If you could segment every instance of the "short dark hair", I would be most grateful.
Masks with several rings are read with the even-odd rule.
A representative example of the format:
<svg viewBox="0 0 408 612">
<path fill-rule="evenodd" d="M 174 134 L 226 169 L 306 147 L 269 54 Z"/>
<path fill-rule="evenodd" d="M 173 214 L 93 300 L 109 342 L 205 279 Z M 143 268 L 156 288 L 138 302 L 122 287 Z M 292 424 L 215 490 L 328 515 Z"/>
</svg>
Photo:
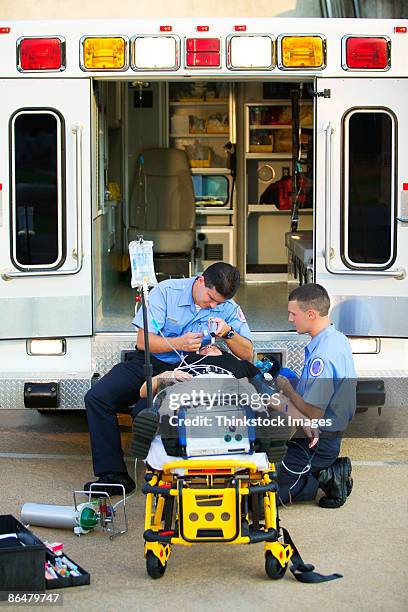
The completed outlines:
<svg viewBox="0 0 408 612">
<path fill-rule="evenodd" d="M 225 298 L 228 299 L 232 298 L 238 290 L 240 283 L 240 274 L 238 268 L 227 263 L 223 262 L 218 262 L 209 266 L 203 273 L 206 288 L 215 288 L 217 292 Z"/>
<path fill-rule="evenodd" d="M 321 316 L 327 316 L 330 308 L 330 298 L 325 288 L 319 284 L 313 283 L 307 283 L 296 288 L 289 294 L 288 301 L 298 301 L 300 309 L 304 311 L 311 309 L 318 311 Z"/>
</svg>

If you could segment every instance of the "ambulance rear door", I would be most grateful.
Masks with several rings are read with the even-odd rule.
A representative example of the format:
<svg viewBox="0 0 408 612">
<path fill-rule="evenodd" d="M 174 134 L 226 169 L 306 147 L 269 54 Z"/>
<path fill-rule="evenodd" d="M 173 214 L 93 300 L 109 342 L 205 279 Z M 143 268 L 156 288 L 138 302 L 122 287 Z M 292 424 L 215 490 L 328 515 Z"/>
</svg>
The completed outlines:
<svg viewBox="0 0 408 612">
<path fill-rule="evenodd" d="M 0 291 L 0 338 L 14 338 L 84 336 L 92 334 L 90 183 L 90 115 L 91 79 L 76 79 L 20 77 L 0 81 L 2 96 L 0 120 L 0 182 L 2 187 L 0 209 L 0 254 L 1 268 Z"/>
<path fill-rule="evenodd" d="M 337 327 L 346 334 L 359 336 L 408 337 L 408 196 L 408 115 L 407 110 L 408 80 L 380 77 L 374 78 L 351 77 L 339 79 L 317 79 L 317 94 L 322 93 L 316 99 L 316 203 L 314 256 L 316 281 L 326 287 L 332 298 L 332 318 Z"/>
</svg>

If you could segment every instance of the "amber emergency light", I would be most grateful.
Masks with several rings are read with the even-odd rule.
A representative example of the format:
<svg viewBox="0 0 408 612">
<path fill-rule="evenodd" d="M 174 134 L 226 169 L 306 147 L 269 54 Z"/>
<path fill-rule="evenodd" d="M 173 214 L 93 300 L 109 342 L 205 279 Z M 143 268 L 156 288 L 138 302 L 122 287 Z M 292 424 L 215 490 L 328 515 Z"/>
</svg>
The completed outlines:
<svg viewBox="0 0 408 612">
<path fill-rule="evenodd" d="M 60 38 L 56 37 L 50 38 L 23 38 L 18 43 L 18 55 L 19 59 L 18 68 L 21 71 L 56 70 L 62 69 L 62 42 Z"/>
<path fill-rule="evenodd" d="M 124 38 L 120 37 L 85 37 L 82 39 L 83 51 L 83 67 L 87 70 L 122 70 L 126 68 L 126 63 L 125 54 L 126 44 Z"/>
<path fill-rule="evenodd" d="M 312 35 L 314 36 L 303 35 L 295 36 L 283 35 L 279 37 L 280 45 L 280 57 L 279 68 L 283 69 L 324 68 L 326 63 L 325 52 L 325 41 L 322 36 Z"/>
</svg>

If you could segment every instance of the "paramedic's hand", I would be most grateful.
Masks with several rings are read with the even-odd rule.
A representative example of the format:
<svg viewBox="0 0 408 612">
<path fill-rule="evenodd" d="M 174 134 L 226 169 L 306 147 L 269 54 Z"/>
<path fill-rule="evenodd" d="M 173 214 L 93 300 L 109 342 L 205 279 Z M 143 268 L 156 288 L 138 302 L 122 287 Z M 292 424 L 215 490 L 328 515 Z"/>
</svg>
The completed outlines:
<svg viewBox="0 0 408 612">
<path fill-rule="evenodd" d="M 186 352 L 194 352 L 198 351 L 202 343 L 203 333 L 192 332 L 188 332 L 180 337 L 179 349 Z"/>
<path fill-rule="evenodd" d="M 226 321 L 221 318 L 217 317 L 212 317 L 212 320 L 216 322 L 217 324 L 217 329 L 215 333 L 216 337 L 220 338 L 224 336 L 225 336 L 226 333 L 230 331 L 231 327 L 228 323 L 224 322 Z"/>
<path fill-rule="evenodd" d="M 280 392 L 288 398 L 289 398 L 290 400 L 294 390 L 291 383 L 290 382 L 285 376 L 279 375 L 278 375 L 276 379 L 277 384 Z"/>
<path fill-rule="evenodd" d="M 306 435 L 309 440 L 309 444 L 308 447 L 310 448 L 314 448 L 318 442 L 319 440 L 319 430 L 316 428 L 312 428 L 309 426 L 303 425 L 302 427 Z"/>
</svg>

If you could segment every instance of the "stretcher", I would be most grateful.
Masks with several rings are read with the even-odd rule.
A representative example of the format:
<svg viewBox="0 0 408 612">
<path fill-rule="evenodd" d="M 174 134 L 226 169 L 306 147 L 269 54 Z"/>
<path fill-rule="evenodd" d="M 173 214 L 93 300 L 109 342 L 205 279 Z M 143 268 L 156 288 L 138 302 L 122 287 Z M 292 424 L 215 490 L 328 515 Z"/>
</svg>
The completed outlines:
<svg viewBox="0 0 408 612">
<path fill-rule="evenodd" d="M 149 465 L 142 490 L 146 495 L 145 526 L 144 533 L 146 566 L 149 577 L 156 579 L 164 576 L 174 544 L 188 546 L 207 543 L 247 544 L 264 543 L 265 573 L 275 581 L 284 576 L 293 552 L 292 546 L 283 541 L 283 534 L 280 530 L 276 500 L 277 490 L 277 475 L 274 464 L 269 463 L 266 453 L 256 453 L 252 455 L 220 457 L 216 458 L 208 457 L 190 459 L 170 458 L 163 465 L 159 465 L 161 456 L 160 442 L 156 440 L 147 459 L 155 464 L 155 468 Z"/>
<path fill-rule="evenodd" d="M 251 443 L 249 452 L 225 453 L 231 441 L 220 445 L 221 451 L 216 455 L 187 456 L 189 445 L 185 443 L 184 436 L 193 434 L 182 430 L 178 426 L 178 441 L 183 438 L 181 446 L 169 445 L 167 440 L 158 435 L 153 441 L 146 459 L 145 481 L 141 489 L 146 497 L 144 535 L 144 551 L 147 573 L 153 580 L 164 576 L 174 545 L 191 546 L 195 544 L 250 544 L 263 543 L 266 576 L 274 580 L 282 579 L 289 565 L 294 578 L 302 582 L 320 582 L 339 578 L 339 574 L 323 576 L 314 572 L 314 566 L 304 563 L 288 532 L 280 526 L 277 506 L 278 478 L 275 463 L 283 460 L 286 450 L 286 442 L 291 436 L 290 427 L 285 426 L 279 431 L 272 428 L 264 440 L 257 438 Z M 184 456 L 169 456 L 170 448 L 174 451 L 182 449 Z M 190 405 L 190 414 L 197 412 Z M 227 413 L 231 406 L 223 405 Z M 178 414 L 184 413 L 184 409 L 178 409 Z M 178 388 L 185 383 L 176 383 Z M 247 439 L 251 438 L 248 430 Z"/>
</svg>

